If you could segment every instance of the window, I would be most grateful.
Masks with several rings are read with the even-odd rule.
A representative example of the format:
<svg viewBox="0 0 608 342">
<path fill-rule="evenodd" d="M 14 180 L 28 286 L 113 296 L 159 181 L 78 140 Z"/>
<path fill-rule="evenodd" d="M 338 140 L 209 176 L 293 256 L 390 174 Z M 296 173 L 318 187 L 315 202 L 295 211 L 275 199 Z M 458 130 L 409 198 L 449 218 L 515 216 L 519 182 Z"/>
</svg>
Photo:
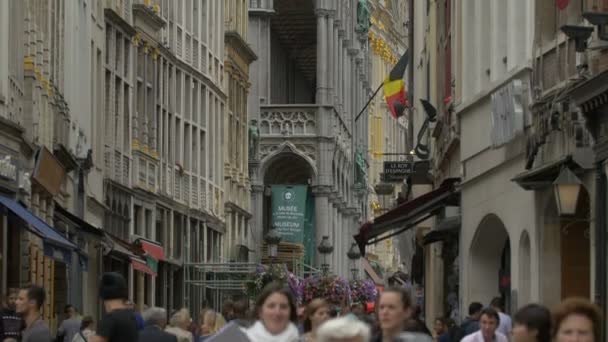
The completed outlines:
<svg viewBox="0 0 608 342">
<path fill-rule="evenodd" d="M 174 258 L 176 259 L 180 259 L 182 255 L 183 233 L 184 232 L 183 225 L 183 215 L 175 213 L 174 216 Z"/>
<path fill-rule="evenodd" d="M 135 235 L 142 236 L 143 236 L 144 233 L 143 222 L 141 215 L 142 215 L 142 207 L 138 205 L 134 205 L 134 231 Z"/>
<path fill-rule="evenodd" d="M 206 127 L 207 113 L 209 109 L 207 106 L 207 92 L 205 87 L 201 85 L 201 90 L 200 94 L 201 98 L 201 102 L 199 116 L 199 123 L 201 127 Z"/>
<path fill-rule="evenodd" d="M 199 9 L 199 0 L 194 0 L 193 3 L 193 8 L 192 12 L 193 22 L 192 32 L 194 37 L 197 38 L 199 37 L 199 14 L 200 16 Z"/>
<path fill-rule="evenodd" d="M 190 120 L 192 116 L 191 115 L 191 104 L 192 106 L 191 97 L 192 87 L 190 81 L 191 80 L 190 76 L 186 75 L 185 78 L 184 94 L 185 98 L 184 105 L 184 111 L 183 115 L 185 119 L 186 120 Z"/>
<path fill-rule="evenodd" d="M 191 171 L 192 167 L 191 166 L 191 149 L 192 147 L 190 138 L 191 136 L 191 131 L 189 123 L 185 123 L 184 126 L 184 142 L 183 140 L 184 154 L 183 159 L 184 163 L 183 165 L 185 170 L 190 171 Z"/>
<path fill-rule="evenodd" d="M 197 131 L 199 130 L 195 127 L 192 127 L 192 171 L 198 173 L 198 174 L 202 174 L 202 173 L 198 168 L 199 153 L 198 142 L 198 136 Z"/>
<path fill-rule="evenodd" d="M 204 177 L 206 177 L 206 167 L 207 167 L 206 163 L 207 161 L 205 145 L 206 146 L 205 136 L 205 132 L 201 130 L 200 135 L 200 163 L 199 174 L 203 176 Z"/>
<path fill-rule="evenodd" d="M 124 84 L 123 108 L 122 114 L 123 118 L 123 135 L 124 133 L 123 142 L 123 152 L 130 151 L 130 137 L 129 133 L 130 129 L 130 116 L 129 105 L 130 101 L 129 86 L 126 84 Z"/>
<path fill-rule="evenodd" d="M 180 149 L 180 144 L 182 143 L 181 132 L 181 121 L 180 119 L 176 117 L 175 124 L 175 149 L 174 156 L 176 161 L 183 162 L 181 158 Z"/>
<path fill-rule="evenodd" d="M 177 70 L 176 75 L 176 107 L 176 111 L 179 115 L 184 116 L 184 114 L 182 104 L 183 103 L 182 94 L 183 85 L 182 72 L 179 70 Z"/>
<path fill-rule="evenodd" d="M 111 52 L 110 54 L 112 43 L 112 39 L 113 33 L 112 28 L 110 25 L 106 25 L 105 29 L 106 37 L 105 61 L 105 62 L 108 66 L 110 64 Z"/>
<path fill-rule="evenodd" d="M 145 144 L 146 142 L 142 140 L 145 135 L 144 134 L 145 129 L 144 124 L 144 116 L 145 112 L 144 103 L 144 86 L 142 81 L 138 79 L 137 84 L 137 108 L 135 116 L 136 120 L 133 134 L 135 139 L 140 139 L 140 143 Z"/>
<path fill-rule="evenodd" d="M 157 207 L 156 210 L 155 234 L 154 238 L 155 240 L 156 241 L 162 245 L 164 245 L 165 240 L 163 234 L 165 230 L 165 219 L 166 211 L 162 209 Z"/>
<path fill-rule="evenodd" d="M 556 4 L 554 0 L 541 0 L 537 2 L 537 10 L 536 12 L 540 18 L 536 21 L 536 25 L 538 25 L 541 27 L 537 27 L 537 31 L 539 31 L 541 36 L 541 41 L 543 45 L 554 40 L 556 35 L 557 27 L 556 19 L 557 11 Z"/>
<path fill-rule="evenodd" d="M 150 239 L 153 237 L 152 232 L 152 211 L 149 209 L 145 209 L 145 229 L 146 229 L 145 233 L 145 237 Z"/>
</svg>

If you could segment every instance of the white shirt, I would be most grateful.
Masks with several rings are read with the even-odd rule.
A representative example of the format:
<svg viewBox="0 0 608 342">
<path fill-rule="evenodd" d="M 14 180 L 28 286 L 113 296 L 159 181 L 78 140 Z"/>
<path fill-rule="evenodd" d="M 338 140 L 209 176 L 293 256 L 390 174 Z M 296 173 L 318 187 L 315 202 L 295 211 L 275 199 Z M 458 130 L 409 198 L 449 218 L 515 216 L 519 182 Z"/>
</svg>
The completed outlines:
<svg viewBox="0 0 608 342">
<path fill-rule="evenodd" d="M 510 316 L 502 312 L 499 312 L 499 320 L 500 318 L 498 329 L 497 327 L 497 332 L 499 332 L 506 336 L 510 336 L 512 328 L 512 321 Z"/>
<path fill-rule="evenodd" d="M 483 337 L 481 331 L 478 331 L 474 333 L 466 336 L 460 341 L 462 342 L 485 342 Z M 508 340 L 506 336 L 501 333 L 497 331 L 495 333 L 494 341 L 497 342 L 508 342 Z"/>
</svg>

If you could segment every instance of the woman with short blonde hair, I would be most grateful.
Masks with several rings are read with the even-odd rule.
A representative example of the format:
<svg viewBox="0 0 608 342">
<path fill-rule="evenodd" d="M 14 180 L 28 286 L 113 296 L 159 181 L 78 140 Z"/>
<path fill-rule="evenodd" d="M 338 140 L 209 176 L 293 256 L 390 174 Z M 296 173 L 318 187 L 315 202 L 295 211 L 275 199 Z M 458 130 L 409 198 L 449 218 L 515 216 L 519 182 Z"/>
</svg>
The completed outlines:
<svg viewBox="0 0 608 342">
<path fill-rule="evenodd" d="M 165 329 L 165 331 L 177 337 L 178 342 L 193 342 L 193 338 L 192 334 L 188 329 L 192 321 L 190 313 L 188 309 L 183 308 L 172 315 L 170 321 L 170 326 Z"/>
</svg>

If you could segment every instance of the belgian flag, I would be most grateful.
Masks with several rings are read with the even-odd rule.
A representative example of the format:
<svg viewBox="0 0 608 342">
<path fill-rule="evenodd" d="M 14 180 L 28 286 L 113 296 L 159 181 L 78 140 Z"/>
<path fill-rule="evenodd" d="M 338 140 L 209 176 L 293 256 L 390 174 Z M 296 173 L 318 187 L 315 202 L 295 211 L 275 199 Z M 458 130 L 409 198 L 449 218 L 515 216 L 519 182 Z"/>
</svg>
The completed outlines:
<svg viewBox="0 0 608 342">
<path fill-rule="evenodd" d="M 384 96 L 393 117 L 396 118 L 402 116 L 407 105 L 407 101 L 405 97 L 405 85 L 403 79 L 404 75 L 409 59 L 409 51 L 406 51 L 393 68 L 386 79 L 384 80 L 383 85 Z"/>
</svg>

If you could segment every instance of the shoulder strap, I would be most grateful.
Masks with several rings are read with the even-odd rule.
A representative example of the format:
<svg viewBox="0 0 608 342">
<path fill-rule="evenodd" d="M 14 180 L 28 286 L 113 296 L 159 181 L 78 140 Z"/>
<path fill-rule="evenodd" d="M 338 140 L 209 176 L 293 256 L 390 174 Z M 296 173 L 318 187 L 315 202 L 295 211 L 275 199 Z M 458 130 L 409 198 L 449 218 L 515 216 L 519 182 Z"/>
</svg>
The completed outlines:
<svg viewBox="0 0 608 342">
<path fill-rule="evenodd" d="M 83 335 L 82 331 L 79 331 L 79 333 L 80 337 L 84 340 L 83 341 L 87 342 L 88 341 L 86 337 Z"/>
</svg>

